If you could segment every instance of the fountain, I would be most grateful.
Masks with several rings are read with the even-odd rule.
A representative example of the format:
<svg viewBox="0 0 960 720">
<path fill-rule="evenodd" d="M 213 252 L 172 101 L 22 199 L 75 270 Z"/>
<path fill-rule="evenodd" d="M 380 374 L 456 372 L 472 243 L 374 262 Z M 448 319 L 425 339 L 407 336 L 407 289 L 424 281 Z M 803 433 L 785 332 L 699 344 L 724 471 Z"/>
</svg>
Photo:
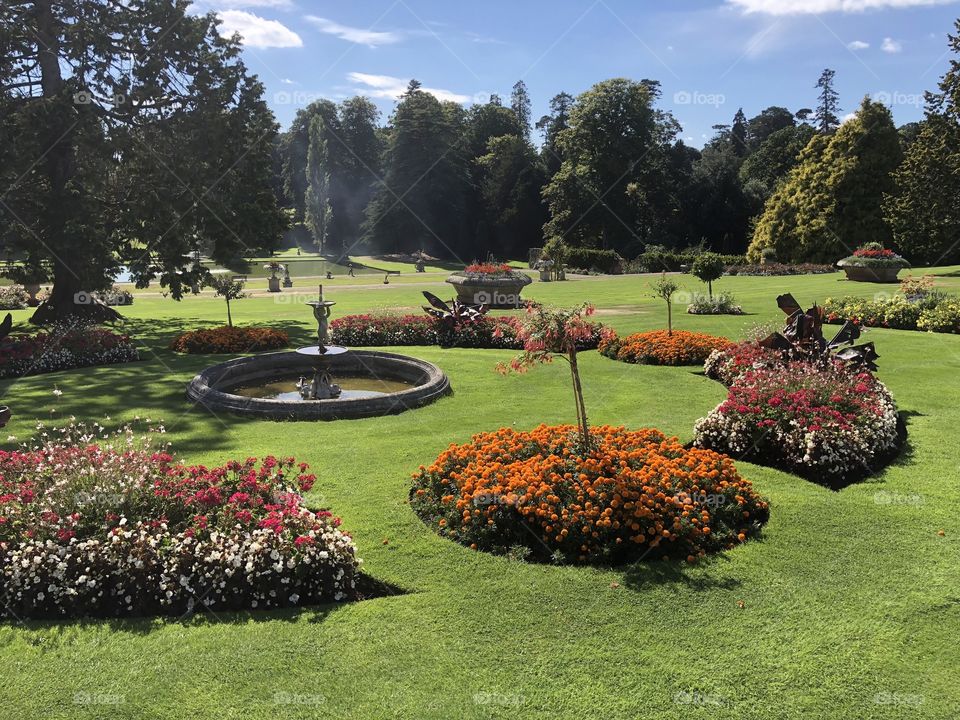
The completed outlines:
<svg viewBox="0 0 960 720">
<path fill-rule="evenodd" d="M 367 417 L 400 412 L 425 405 L 449 392 L 450 386 L 446 375 L 432 363 L 407 356 L 377 351 L 353 350 L 330 343 L 329 320 L 335 302 L 324 298 L 321 284 L 317 300 L 308 301 L 318 325 L 316 345 L 299 348 L 292 352 L 269 353 L 235 359 L 209 367 L 196 376 L 188 386 L 187 396 L 214 411 L 221 410 L 274 419 L 338 419 Z"/>
</svg>

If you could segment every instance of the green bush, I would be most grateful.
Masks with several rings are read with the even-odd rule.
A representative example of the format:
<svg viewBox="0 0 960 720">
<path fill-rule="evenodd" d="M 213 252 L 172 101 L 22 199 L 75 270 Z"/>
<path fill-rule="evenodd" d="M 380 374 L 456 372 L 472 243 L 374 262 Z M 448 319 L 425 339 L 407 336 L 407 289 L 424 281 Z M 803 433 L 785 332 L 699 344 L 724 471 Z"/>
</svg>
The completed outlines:
<svg viewBox="0 0 960 720">
<path fill-rule="evenodd" d="M 627 265 L 629 272 L 640 273 L 663 272 L 680 272 L 683 266 L 692 266 L 701 253 L 692 251 L 666 251 L 658 249 L 645 251 Z M 747 263 L 745 255 L 718 255 L 725 266 L 739 266 Z"/>
<path fill-rule="evenodd" d="M 960 297 L 934 290 L 918 301 L 911 301 L 901 295 L 895 295 L 885 299 L 871 299 L 855 297 L 828 298 L 824 306 L 827 322 L 841 323 L 850 318 L 862 326 L 910 330 L 919 330 L 943 333 L 960 333 Z"/>
<path fill-rule="evenodd" d="M 687 306 L 687 313 L 696 315 L 719 314 L 742 315 L 743 311 L 741 306 L 737 304 L 733 295 L 726 292 L 722 292 L 715 296 L 710 296 L 694 293 L 691 303 Z"/>
<path fill-rule="evenodd" d="M 568 247 L 566 250 L 565 267 L 589 270 L 596 270 L 605 274 L 619 274 L 623 272 L 624 261 L 622 257 L 614 251 L 589 248 Z"/>
</svg>

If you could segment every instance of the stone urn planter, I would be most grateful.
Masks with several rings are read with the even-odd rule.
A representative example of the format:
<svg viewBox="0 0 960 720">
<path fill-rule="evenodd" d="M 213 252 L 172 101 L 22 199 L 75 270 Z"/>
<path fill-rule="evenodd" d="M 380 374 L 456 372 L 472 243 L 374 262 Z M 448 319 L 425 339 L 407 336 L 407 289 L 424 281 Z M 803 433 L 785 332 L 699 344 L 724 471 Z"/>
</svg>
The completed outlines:
<svg viewBox="0 0 960 720">
<path fill-rule="evenodd" d="M 459 302 L 474 305 L 485 305 L 494 309 L 509 309 L 523 307 L 524 303 L 520 298 L 521 290 L 533 280 L 524 273 L 513 270 L 494 273 L 479 273 L 466 271 L 452 275 L 445 280 L 456 288 Z"/>
<path fill-rule="evenodd" d="M 8 423 L 11 418 L 12 413 L 9 407 L 4 405 L 0 405 L 0 428 L 4 427 Z"/>
<path fill-rule="evenodd" d="M 897 282 L 898 273 L 903 269 L 911 267 L 909 263 L 903 258 L 892 251 L 884 248 L 878 243 L 871 243 L 856 250 L 854 254 L 837 262 L 837 266 L 843 269 L 848 280 L 856 282 L 889 283 Z"/>
<path fill-rule="evenodd" d="M 277 272 L 283 271 L 286 269 L 281 264 L 273 262 L 264 265 L 264 268 L 270 270 L 271 274 L 268 280 L 268 291 L 274 293 L 281 292 L 281 283 L 280 279 L 277 275 Z"/>
<path fill-rule="evenodd" d="M 27 303 L 29 307 L 37 307 L 39 304 L 38 295 L 41 289 L 41 284 L 33 282 L 28 282 L 23 285 L 24 289 L 28 295 L 28 299 Z"/>
</svg>

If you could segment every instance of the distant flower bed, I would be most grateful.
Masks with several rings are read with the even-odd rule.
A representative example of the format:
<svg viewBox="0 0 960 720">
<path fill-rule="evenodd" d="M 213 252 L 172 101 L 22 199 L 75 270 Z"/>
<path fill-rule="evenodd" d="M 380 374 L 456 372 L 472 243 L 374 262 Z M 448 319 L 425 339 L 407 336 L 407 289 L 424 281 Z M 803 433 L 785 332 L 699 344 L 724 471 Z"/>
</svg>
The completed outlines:
<svg viewBox="0 0 960 720">
<path fill-rule="evenodd" d="M 812 274 L 825 274 L 837 272 L 837 268 L 833 265 L 808 263 L 796 264 L 768 263 L 762 264 L 733 265 L 726 268 L 726 273 L 730 275 L 753 276 L 786 276 Z"/>
<path fill-rule="evenodd" d="M 936 291 L 912 301 L 901 295 L 893 295 L 887 298 L 873 299 L 856 297 L 828 298 L 824 305 L 827 322 L 841 324 L 849 319 L 863 326 L 911 330 L 919 330 L 942 333 L 960 333 L 960 297 Z"/>
<path fill-rule="evenodd" d="M 691 302 L 687 307 L 687 314 L 703 315 L 718 314 L 740 315 L 743 314 L 742 307 L 736 303 L 735 299 L 732 294 L 724 292 L 712 296 L 704 295 L 697 293 L 694 294 Z"/>
<path fill-rule="evenodd" d="M 442 535 L 475 549 L 548 561 L 605 564 L 624 562 L 648 555 L 681 557 L 693 562 L 701 556 L 735 546 L 758 533 L 769 515 L 768 504 L 754 491 L 750 482 L 739 476 L 730 458 L 709 451 L 685 449 L 678 441 L 652 429 L 630 430 L 605 426 L 591 429 L 592 447 L 585 453 L 580 452 L 576 427 L 542 425 L 529 432 L 507 428 L 475 435 L 469 443 L 449 446 L 430 467 L 422 467 L 415 475 L 410 505 L 426 523 Z"/>
<path fill-rule="evenodd" d="M 347 315 L 333 320 L 330 325 L 333 341 L 343 345 L 356 347 L 402 345 L 438 345 L 472 348 L 522 349 L 523 341 L 517 337 L 521 319 L 510 316 L 484 316 L 477 321 L 458 325 L 452 332 L 440 321 L 425 315 L 363 315 Z M 602 329 L 601 324 L 592 324 L 594 330 L 590 338 L 584 340 L 581 349 L 592 349 L 598 346 Z"/>
<path fill-rule="evenodd" d="M 601 341 L 599 349 L 602 354 L 613 359 L 630 363 L 658 365 L 693 365 L 702 364 L 713 351 L 727 348 L 734 344 L 726 338 L 700 333 L 676 330 L 670 335 L 666 330 L 639 333 L 623 337 L 610 334 Z"/>
<path fill-rule="evenodd" d="M 12 285 L 8 286 L 0 286 L 0 310 L 16 310 L 28 307 L 29 296 L 25 289 L 19 285 Z"/>
<path fill-rule="evenodd" d="M 809 363 L 793 362 L 784 366 L 747 370 L 734 379 L 727 398 L 695 426 L 695 445 L 784 469 L 825 485 L 837 487 L 864 477 L 886 461 L 899 444 L 897 411 L 893 398 L 885 386 L 868 372 L 854 373 L 832 363 L 823 367 Z"/>
<path fill-rule="evenodd" d="M 115 333 L 104 328 L 59 324 L 32 335 L 12 335 L 0 340 L 0 377 L 16 377 L 97 365 L 120 363 L 139 360 L 139 352 L 128 335 Z"/>
<path fill-rule="evenodd" d="M 313 512 L 303 507 L 301 495 L 315 482 L 306 465 L 267 456 L 258 466 L 255 457 L 213 468 L 176 464 L 172 457 L 127 433 L 104 441 L 102 429 L 71 428 L 57 433 L 44 446 L 0 455 L 0 593 L 5 598 L 0 617 L 23 618 L 148 615 L 181 615 L 196 610 L 271 609 L 355 598 L 359 563 L 353 542 L 329 512 Z"/>
<path fill-rule="evenodd" d="M 125 306 L 132 305 L 134 301 L 134 295 L 128 290 L 115 286 L 106 290 L 93 293 L 93 296 L 109 306 Z"/>
<path fill-rule="evenodd" d="M 285 332 L 269 328 L 249 327 L 225 327 L 189 331 L 178 336 L 170 343 L 170 348 L 176 352 L 194 354 L 244 353 L 280 349 L 288 346 L 289 338 Z"/>
</svg>

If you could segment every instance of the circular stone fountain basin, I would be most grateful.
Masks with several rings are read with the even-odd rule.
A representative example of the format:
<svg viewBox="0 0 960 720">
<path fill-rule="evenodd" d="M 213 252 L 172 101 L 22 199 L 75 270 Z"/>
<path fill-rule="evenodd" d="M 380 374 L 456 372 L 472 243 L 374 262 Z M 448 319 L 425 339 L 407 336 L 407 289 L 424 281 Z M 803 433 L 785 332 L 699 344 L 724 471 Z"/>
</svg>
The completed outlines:
<svg viewBox="0 0 960 720">
<path fill-rule="evenodd" d="M 439 368 L 431 363 L 404 355 L 374 351 L 357 350 L 325 358 L 323 362 L 337 384 L 343 386 L 343 394 L 337 399 L 303 400 L 295 388 L 296 379 L 303 376 L 308 380 L 313 376 L 316 358 L 295 352 L 270 353 L 235 359 L 209 367 L 196 376 L 188 385 L 187 396 L 213 411 L 225 411 L 271 419 L 350 419 L 392 414 L 423 406 L 450 392 L 449 380 Z"/>
</svg>

